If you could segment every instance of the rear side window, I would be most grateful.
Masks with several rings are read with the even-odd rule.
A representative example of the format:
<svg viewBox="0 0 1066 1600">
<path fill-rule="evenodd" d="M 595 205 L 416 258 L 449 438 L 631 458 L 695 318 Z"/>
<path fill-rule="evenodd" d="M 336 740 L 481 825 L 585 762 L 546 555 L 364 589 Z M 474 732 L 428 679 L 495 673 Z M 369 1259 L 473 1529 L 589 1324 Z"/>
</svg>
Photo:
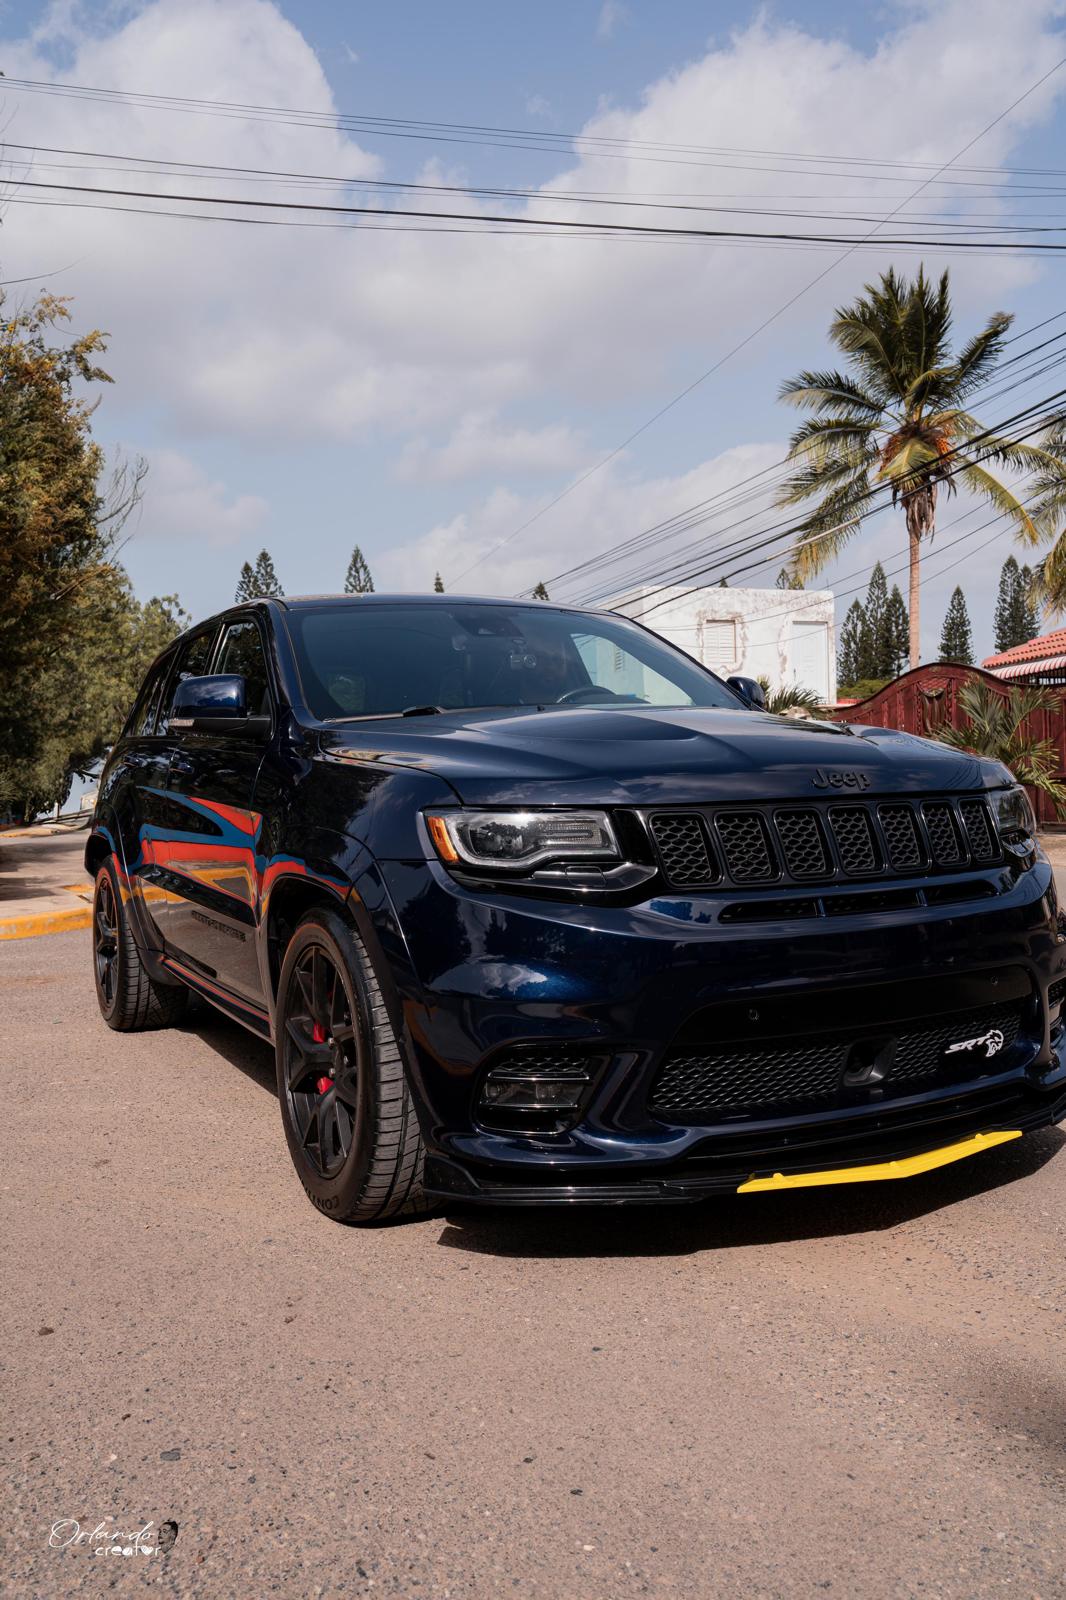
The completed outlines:
<svg viewBox="0 0 1066 1600">
<path fill-rule="evenodd" d="M 257 624 L 251 620 L 243 620 L 229 624 L 225 631 L 214 670 L 216 674 L 237 674 L 245 679 L 247 708 L 250 715 L 271 714 L 271 702 L 268 673 L 262 638 Z"/>
</svg>

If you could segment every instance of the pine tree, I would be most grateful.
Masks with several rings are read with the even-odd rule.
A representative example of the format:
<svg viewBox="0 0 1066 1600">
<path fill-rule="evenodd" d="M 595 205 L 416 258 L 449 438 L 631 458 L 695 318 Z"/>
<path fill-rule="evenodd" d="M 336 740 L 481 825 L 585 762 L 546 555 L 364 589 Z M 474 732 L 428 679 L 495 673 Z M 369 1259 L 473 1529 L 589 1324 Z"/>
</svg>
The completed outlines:
<svg viewBox="0 0 1066 1600">
<path fill-rule="evenodd" d="M 887 619 L 887 641 L 884 662 L 887 676 L 895 677 L 905 670 L 909 655 L 909 624 L 907 608 L 898 585 L 894 585 L 888 602 Z"/>
<path fill-rule="evenodd" d="M 776 580 L 776 588 L 783 590 L 802 590 L 804 586 L 801 580 L 787 568 L 781 568 Z"/>
<path fill-rule="evenodd" d="M 894 676 L 891 664 L 892 656 L 891 625 L 889 615 L 889 596 L 886 576 L 882 564 L 878 560 L 873 569 L 864 606 L 869 634 L 868 646 L 869 656 L 862 677 L 880 678 Z"/>
<path fill-rule="evenodd" d="M 256 593 L 255 586 L 255 575 L 251 564 L 246 561 L 242 564 L 238 583 L 235 594 L 235 602 L 240 603 L 255 598 Z"/>
<path fill-rule="evenodd" d="M 1020 601 L 1021 574 L 1016 560 L 1012 554 L 1004 563 L 1000 575 L 997 599 L 994 614 L 994 638 L 997 652 L 1005 651 L 1024 641 L 1019 635 L 1022 620 Z"/>
<path fill-rule="evenodd" d="M 269 553 L 264 548 L 259 554 L 255 566 L 254 573 L 255 597 L 282 598 L 284 594 Z"/>
<path fill-rule="evenodd" d="M 445 591 L 443 582 L 439 570 L 435 576 L 433 588 L 435 593 L 444 593 Z"/>
<path fill-rule="evenodd" d="M 539 581 L 532 591 L 532 598 L 546 601 L 550 599 L 546 586 L 543 581 Z"/>
<path fill-rule="evenodd" d="M 867 675 L 863 670 L 864 658 L 863 654 L 868 633 L 868 626 L 865 611 L 860 601 L 856 599 L 849 608 L 840 632 L 837 675 L 840 686 L 851 686 Z"/>
<path fill-rule="evenodd" d="M 1021 568 L 1020 576 L 1022 595 L 1021 613 L 1022 621 L 1022 639 L 1018 642 L 1026 642 L 1039 634 L 1042 623 L 1039 603 L 1035 596 L 1036 573 L 1028 566 Z"/>
<path fill-rule="evenodd" d="M 939 659 L 973 665 L 973 653 L 971 627 L 964 596 L 960 587 L 956 587 L 951 597 L 943 625 L 939 649 Z"/>
<path fill-rule="evenodd" d="M 368 565 L 360 548 L 357 544 L 353 549 L 343 590 L 348 594 L 363 595 L 374 592 L 374 584 Z"/>
</svg>

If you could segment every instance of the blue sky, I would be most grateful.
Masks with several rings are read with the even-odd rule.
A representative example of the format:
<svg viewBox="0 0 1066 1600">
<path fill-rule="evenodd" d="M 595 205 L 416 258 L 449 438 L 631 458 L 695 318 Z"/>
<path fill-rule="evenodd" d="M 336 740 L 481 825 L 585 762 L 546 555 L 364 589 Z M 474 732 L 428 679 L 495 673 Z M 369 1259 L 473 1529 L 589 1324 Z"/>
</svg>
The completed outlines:
<svg viewBox="0 0 1066 1600">
<path fill-rule="evenodd" d="M 211 193 L 222 216 L 227 194 L 367 203 L 354 178 L 610 192 L 613 197 L 700 196 L 696 203 L 886 213 L 1064 54 L 1062 6 L 1033 0 L 842 8 L 627 4 L 275 5 L 265 0 L 175 0 L 83 6 L 0 6 L 0 66 L 10 80 L 31 79 L 238 103 L 567 133 L 586 131 L 625 141 L 614 155 L 465 144 L 84 101 L 9 87 L 1 96 L 9 182 L 0 248 L 4 278 L 50 273 L 47 287 L 75 297 L 75 324 L 106 327 L 115 386 L 104 393 L 94 426 L 109 450 L 149 460 L 146 499 L 124 556 L 140 594 L 175 591 L 197 616 L 229 601 L 241 563 L 266 545 L 290 593 L 339 588 L 354 541 L 364 548 L 380 588 L 427 589 L 439 568 L 448 587 L 512 594 L 543 577 L 561 599 L 604 593 L 630 569 L 611 560 L 617 543 L 777 462 L 795 418 L 774 397 L 783 376 L 826 360 L 825 327 L 832 310 L 889 260 L 912 270 L 920 255 L 887 250 L 854 255 L 637 441 L 548 511 L 537 512 L 827 266 L 833 253 L 697 243 L 244 226 L 26 203 L 59 194 L 20 187 L 17 179 Z M 926 219 L 1055 208 L 1055 196 L 1006 192 L 1028 181 L 1004 169 L 1061 163 L 1066 69 L 983 138 L 952 173 L 910 204 Z M 951 587 L 963 582 L 983 654 L 1005 539 L 963 498 L 945 503 L 923 593 L 923 653 L 933 654 Z M 955 257 L 952 266 L 960 337 L 998 308 L 1014 312 L 1021 330 L 1065 308 L 1058 262 Z M 894 567 L 904 556 L 899 516 L 874 519 L 824 579 L 848 600 L 878 554 Z M 338 181 L 315 188 L 132 171 L 132 156 L 325 175 Z M 648 570 L 680 557 L 686 540 L 722 540 L 739 514 L 777 521 L 767 493 L 644 553 Z M 668 144 L 837 158 L 833 177 L 780 157 L 662 158 L 652 147 Z M 556 215 L 559 200 L 468 201 L 460 208 Z M 1057 387 L 1055 372 L 990 407 L 991 421 Z M 578 578 L 559 575 L 588 559 L 598 564 Z M 43 146 L 115 157 L 47 155 Z M 932 247 L 923 257 L 937 271 L 947 260 Z M 566 216 L 604 216 L 584 202 Z"/>
</svg>

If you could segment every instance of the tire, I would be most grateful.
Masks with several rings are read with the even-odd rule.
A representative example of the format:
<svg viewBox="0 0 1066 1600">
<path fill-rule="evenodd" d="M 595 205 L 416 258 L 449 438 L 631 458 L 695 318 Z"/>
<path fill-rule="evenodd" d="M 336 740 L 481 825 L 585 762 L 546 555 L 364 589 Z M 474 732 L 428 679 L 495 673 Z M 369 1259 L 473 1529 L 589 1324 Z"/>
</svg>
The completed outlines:
<svg viewBox="0 0 1066 1600">
<path fill-rule="evenodd" d="M 171 1026 L 184 1019 L 191 998 L 185 986 L 156 983 L 149 975 L 141 958 L 112 858 L 108 857 L 98 870 L 94 887 L 92 924 L 95 986 L 101 1014 L 108 1026 L 117 1031 L 139 1031 Z"/>
<path fill-rule="evenodd" d="M 328 911 L 312 911 L 299 923 L 285 952 L 278 987 L 275 1035 L 279 1102 L 290 1154 L 308 1198 L 317 1209 L 338 1222 L 364 1224 L 428 1212 L 423 1186 L 424 1148 L 398 1045 L 373 969 L 358 934 L 343 919 Z"/>
</svg>

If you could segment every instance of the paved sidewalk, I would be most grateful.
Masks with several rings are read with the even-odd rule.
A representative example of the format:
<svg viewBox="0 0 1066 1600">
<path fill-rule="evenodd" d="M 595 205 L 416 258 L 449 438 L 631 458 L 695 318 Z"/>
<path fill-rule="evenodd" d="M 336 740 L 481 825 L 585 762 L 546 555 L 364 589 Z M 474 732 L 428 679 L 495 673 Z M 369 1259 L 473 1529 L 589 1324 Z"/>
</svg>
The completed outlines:
<svg viewBox="0 0 1066 1600">
<path fill-rule="evenodd" d="M 92 886 L 83 866 L 83 855 L 88 832 L 86 827 L 73 832 L 48 829 L 0 835 L 0 941 L 88 927 L 91 921 Z"/>
</svg>

